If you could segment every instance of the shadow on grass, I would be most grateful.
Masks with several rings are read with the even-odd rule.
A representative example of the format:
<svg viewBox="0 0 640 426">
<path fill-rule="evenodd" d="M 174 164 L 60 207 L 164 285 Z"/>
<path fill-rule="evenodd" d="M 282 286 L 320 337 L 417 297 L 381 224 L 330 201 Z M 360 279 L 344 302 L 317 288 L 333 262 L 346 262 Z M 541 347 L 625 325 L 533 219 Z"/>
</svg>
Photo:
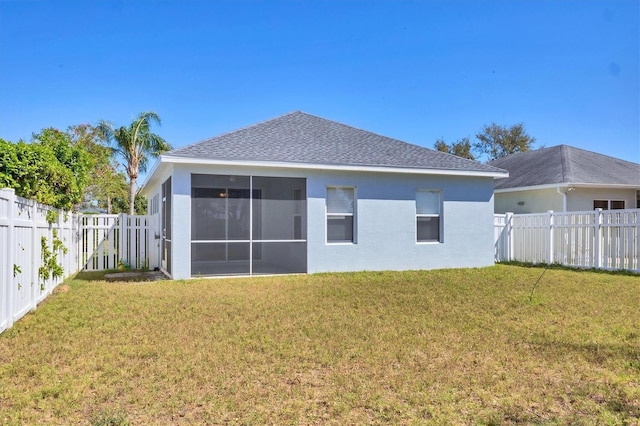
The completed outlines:
<svg viewBox="0 0 640 426">
<path fill-rule="evenodd" d="M 95 281 L 122 282 L 146 282 L 170 279 L 160 271 L 138 270 L 129 270 L 123 271 L 116 269 L 100 271 L 84 271 L 80 272 L 73 278 L 74 280 Z"/>
</svg>

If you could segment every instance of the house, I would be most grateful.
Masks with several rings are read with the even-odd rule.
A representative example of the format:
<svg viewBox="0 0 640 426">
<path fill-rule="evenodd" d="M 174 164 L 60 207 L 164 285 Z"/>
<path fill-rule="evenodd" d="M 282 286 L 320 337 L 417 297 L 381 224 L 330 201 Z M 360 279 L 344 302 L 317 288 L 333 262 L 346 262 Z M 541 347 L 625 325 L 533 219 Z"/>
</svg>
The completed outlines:
<svg viewBox="0 0 640 426">
<path fill-rule="evenodd" d="M 161 156 L 148 177 L 141 193 L 149 200 L 149 214 L 159 215 L 162 269 L 175 279 L 217 275 L 245 275 L 376 270 L 399 270 L 486 266 L 493 264 L 493 178 L 508 176 L 507 172 L 495 167 L 417 146 L 301 112 L 294 112 L 283 116 L 171 151 Z"/>
<path fill-rule="evenodd" d="M 640 164 L 626 161 L 566 145 L 552 147 L 514 154 L 489 162 L 488 164 L 508 171 L 510 177 L 496 180 L 495 189 L 495 213 L 533 213 L 551 211 L 559 212 L 592 210 L 596 208 L 611 209 L 640 208 Z"/>
</svg>

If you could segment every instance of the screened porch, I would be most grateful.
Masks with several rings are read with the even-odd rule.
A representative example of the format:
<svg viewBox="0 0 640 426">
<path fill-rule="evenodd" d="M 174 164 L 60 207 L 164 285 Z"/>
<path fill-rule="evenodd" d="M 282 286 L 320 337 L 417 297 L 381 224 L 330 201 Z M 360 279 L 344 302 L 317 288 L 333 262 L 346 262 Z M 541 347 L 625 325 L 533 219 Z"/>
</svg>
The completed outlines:
<svg viewBox="0 0 640 426">
<path fill-rule="evenodd" d="M 192 174 L 191 181 L 191 276 L 283 274 L 307 272 L 306 214 L 306 179 L 302 178 Z"/>
</svg>

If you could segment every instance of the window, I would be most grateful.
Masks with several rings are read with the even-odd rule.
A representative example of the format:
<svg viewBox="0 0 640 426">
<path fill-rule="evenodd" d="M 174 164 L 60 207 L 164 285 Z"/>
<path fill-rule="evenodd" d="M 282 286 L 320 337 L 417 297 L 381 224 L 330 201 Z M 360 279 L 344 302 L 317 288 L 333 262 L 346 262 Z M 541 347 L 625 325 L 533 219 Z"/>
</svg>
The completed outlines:
<svg viewBox="0 0 640 426">
<path fill-rule="evenodd" d="M 625 207 L 625 201 L 623 200 L 611 200 L 610 203 L 610 209 L 614 210 L 615 209 L 624 209 Z"/>
<path fill-rule="evenodd" d="M 604 210 L 625 209 L 625 200 L 594 200 L 593 203 L 594 209 L 600 208 Z"/>
<path fill-rule="evenodd" d="M 440 226 L 441 192 L 438 190 L 418 190 L 416 193 L 416 230 L 417 242 L 440 242 Z"/>
<path fill-rule="evenodd" d="M 327 223 L 327 243 L 351 243 L 355 242 L 354 235 L 354 187 L 329 187 L 327 190 L 326 207 Z"/>
</svg>

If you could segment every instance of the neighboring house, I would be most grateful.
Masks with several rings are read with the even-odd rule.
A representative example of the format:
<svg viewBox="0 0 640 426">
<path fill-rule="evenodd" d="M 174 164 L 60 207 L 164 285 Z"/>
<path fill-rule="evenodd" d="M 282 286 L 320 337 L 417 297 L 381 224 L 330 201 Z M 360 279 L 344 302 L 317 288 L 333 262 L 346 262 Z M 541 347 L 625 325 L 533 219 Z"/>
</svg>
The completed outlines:
<svg viewBox="0 0 640 426">
<path fill-rule="evenodd" d="M 619 159 L 565 145 L 551 147 L 510 155 L 490 162 L 487 164 L 509 171 L 509 177 L 495 180 L 495 213 L 533 213 L 551 211 L 559 212 L 592 210 L 596 208 L 609 209 L 640 208 L 640 164 Z"/>
<path fill-rule="evenodd" d="M 486 266 L 494 264 L 493 197 L 494 178 L 507 176 L 507 172 L 495 167 L 410 144 L 300 112 L 289 114 L 166 153 L 153 168 L 141 192 L 149 201 L 150 214 L 159 214 L 162 268 L 175 279 L 215 275 L 242 275 L 374 270 L 399 270 Z"/>
</svg>

